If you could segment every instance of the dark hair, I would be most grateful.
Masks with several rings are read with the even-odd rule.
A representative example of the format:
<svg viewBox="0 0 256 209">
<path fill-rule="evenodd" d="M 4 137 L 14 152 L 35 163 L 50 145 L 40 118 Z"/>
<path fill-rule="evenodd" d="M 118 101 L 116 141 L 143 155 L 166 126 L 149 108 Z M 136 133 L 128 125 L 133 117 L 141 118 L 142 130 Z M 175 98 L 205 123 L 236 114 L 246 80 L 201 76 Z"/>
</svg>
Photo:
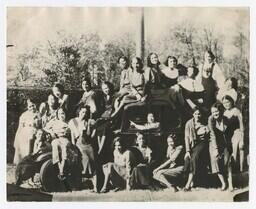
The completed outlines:
<svg viewBox="0 0 256 209">
<path fill-rule="evenodd" d="M 201 114 L 201 111 L 199 107 L 198 106 L 194 106 L 192 109 L 192 111 L 193 115 L 196 111 L 199 111 Z"/>
<path fill-rule="evenodd" d="M 193 73 L 196 78 L 197 74 L 198 76 L 199 70 L 195 65 L 190 65 L 186 68 L 189 69 L 187 68 L 192 68 L 193 69 Z"/>
<path fill-rule="evenodd" d="M 168 63 L 169 59 L 172 59 L 177 62 L 175 63 L 178 63 L 178 61 L 176 57 L 174 56 L 168 56 L 165 61 L 164 64 L 164 65 L 168 67 Z"/>
<path fill-rule="evenodd" d="M 110 95 L 113 95 L 114 93 L 114 86 L 111 82 L 107 81 L 103 81 L 101 84 L 101 88 L 103 85 L 107 85 L 109 87 L 110 91 Z"/>
<path fill-rule="evenodd" d="M 149 67 L 153 67 L 154 66 L 151 62 L 151 56 L 155 54 L 158 58 L 158 55 L 156 53 L 152 52 L 148 55 L 147 60 L 147 66 Z M 159 59 L 157 64 L 159 67 L 160 64 Z"/>
<path fill-rule="evenodd" d="M 122 57 L 121 55 L 118 59 L 118 63 L 120 63 L 120 60 L 123 59 L 126 61 L 127 64 L 127 66 L 129 62 L 127 57 L 122 55 Z"/>
<path fill-rule="evenodd" d="M 65 108 L 61 107 L 57 109 L 56 113 L 56 117 L 59 121 L 59 116 L 58 115 L 60 110 L 62 110 L 65 114 L 66 115 L 67 114 Z"/>
<path fill-rule="evenodd" d="M 36 102 L 35 98 L 32 98 L 30 97 L 26 99 L 26 103 L 30 102 L 34 104 L 36 104 Z"/>
<path fill-rule="evenodd" d="M 222 116 L 224 112 L 224 108 L 222 103 L 218 102 L 214 103 L 211 107 L 211 108 L 215 108 L 219 110 L 217 111 L 219 111 L 221 116 Z"/>
<path fill-rule="evenodd" d="M 215 55 L 213 53 L 210 49 L 208 49 L 204 52 L 207 53 L 208 53 L 212 59 L 215 59 Z"/>
<path fill-rule="evenodd" d="M 41 139 L 44 143 L 47 139 L 47 132 L 43 129 L 39 128 L 41 129 L 37 129 L 36 133 L 36 135 L 38 131 L 42 131 L 42 135 Z"/>
<path fill-rule="evenodd" d="M 122 148 L 122 150 L 126 150 L 125 149 L 123 141 L 120 136 L 118 136 L 114 138 L 112 145 L 112 146 L 114 150 L 116 142 L 119 142 Z"/>
<path fill-rule="evenodd" d="M 142 135 L 146 142 L 147 142 L 147 141 L 143 132 L 139 131 L 136 133 L 136 141 L 137 143 L 137 139 L 139 135 Z"/>
<path fill-rule="evenodd" d="M 171 135 L 170 133 L 166 139 L 167 142 L 168 138 L 172 138 L 175 145 L 176 145 L 177 141 L 177 137 L 175 133 L 171 133 Z"/>
<path fill-rule="evenodd" d="M 88 105 L 80 104 L 77 109 L 76 112 L 76 114 L 78 117 L 81 110 L 82 109 L 86 109 L 87 113 L 87 117 L 90 117 L 90 107 Z"/>
<path fill-rule="evenodd" d="M 58 88 L 61 93 L 64 94 L 64 87 L 61 83 L 57 82 L 55 82 L 53 86 L 54 87 Z"/>
<path fill-rule="evenodd" d="M 238 80 L 236 78 L 232 77 L 228 78 L 227 77 L 226 81 L 230 80 L 231 82 L 231 84 L 232 88 L 236 90 L 237 92 L 238 86 Z"/>
<path fill-rule="evenodd" d="M 141 58 L 137 57 L 133 57 L 131 61 L 131 67 L 133 70 L 132 64 L 132 60 L 135 59 L 139 62 L 139 71 L 142 72 L 143 66 L 143 64 Z"/>
<path fill-rule="evenodd" d="M 81 83 L 85 82 L 83 81 L 87 82 L 87 83 L 91 88 L 91 81 L 89 77 L 84 77 L 83 76 L 82 81 Z"/>
<path fill-rule="evenodd" d="M 54 96 L 53 93 L 50 93 L 47 98 L 48 100 L 51 95 L 54 99 L 54 104 L 53 109 L 57 109 L 58 105 L 57 101 L 57 97 Z"/>
<path fill-rule="evenodd" d="M 225 95 L 224 97 L 223 95 L 222 102 L 225 100 L 228 100 L 231 104 L 233 108 L 235 103 L 234 100 L 231 96 L 227 95 Z"/>
</svg>

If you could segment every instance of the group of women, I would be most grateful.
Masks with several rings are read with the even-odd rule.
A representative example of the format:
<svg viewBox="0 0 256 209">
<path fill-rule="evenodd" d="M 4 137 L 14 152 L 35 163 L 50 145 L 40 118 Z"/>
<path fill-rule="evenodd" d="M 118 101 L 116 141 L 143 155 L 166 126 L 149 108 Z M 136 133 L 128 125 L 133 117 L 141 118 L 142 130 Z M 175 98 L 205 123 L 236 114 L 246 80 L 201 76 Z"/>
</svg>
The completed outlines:
<svg viewBox="0 0 256 209">
<path fill-rule="evenodd" d="M 58 176 L 61 181 L 66 179 L 65 167 L 69 153 L 69 148 L 72 144 L 77 146 L 82 156 L 82 176 L 86 178 L 92 178 L 94 188 L 93 191 L 107 192 L 111 188 L 115 190 L 123 189 L 150 188 L 157 182 L 177 192 L 183 185 L 185 191 L 189 191 L 196 183 L 196 179 L 210 167 L 212 172 L 217 174 L 221 183 L 221 190 L 229 189 L 233 191 L 232 174 L 232 163 L 240 160 L 240 171 L 244 170 L 244 129 L 242 115 L 236 104 L 238 96 L 237 91 L 237 80 L 233 78 L 226 79 L 211 51 L 206 51 L 203 64 L 198 67 L 191 65 L 186 69 L 180 68 L 174 56 L 168 56 L 165 62 L 162 66 L 156 53 L 150 53 L 147 59 L 147 68 L 143 67 L 142 59 L 136 57 L 132 58 L 130 67 L 126 57 L 120 57 L 118 61 L 121 70 L 119 91 L 115 93 L 112 84 L 107 81 L 102 82 L 100 92 L 93 89 L 89 78 L 82 79 L 82 88 L 84 92 L 79 102 L 74 108 L 69 105 L 69 97 L 64 91 L 64 85 L 55 82 L 47 101 L 41 104 L 38 111 L 32 99 L 27 99 L 27 110 L 20 117 L 19 125 L 16 135 L 14 144 L 15 150 L 14 163 L 18 164 L 25 156 L 41 152 L 48 146 L 52 152 L 52 162 L 58 166 L 59 172 Z M 129 116 L 137 109 L 155 104 L 164 105 L 178 111 L 181 115 L 186 111 L 191 113 L 192 118 L 185 121 L 184 140 L 178 142 L 176 135 L 172 133 L 167 138 L 166 160 L 161 162 L 157 161 L 152 153 L 155 153 L 154 147 L 150 147 L 143 132 L 145 130 L 157 129 L 161 124 L 155 120 L 154 115 L 148 111 L 146 124 L 138 124 L 129 120 Z M 126 130 L 133 125 L 138 131 L 136 135 L 136 146 L 126 147 L 123 142 L 122 135 L 115 136 L 115 130 L 119 128 L 121 132 Z M 104 160 L 100 160 L 99 156 L 105 150 L 113 155 L 113 159 L 103 156 Z M 103 185 L 99 190 L 98 181 L 101 170 L 104 175 Z M 113 142 L 114 148 L 113 153 L 111 147 L 105 145 L 109 141 Z M 77 111 L 76 118 L 72 113 L 73 108 Z M 184 177 L 186 181 L 184 185 Z"/>
</svg>

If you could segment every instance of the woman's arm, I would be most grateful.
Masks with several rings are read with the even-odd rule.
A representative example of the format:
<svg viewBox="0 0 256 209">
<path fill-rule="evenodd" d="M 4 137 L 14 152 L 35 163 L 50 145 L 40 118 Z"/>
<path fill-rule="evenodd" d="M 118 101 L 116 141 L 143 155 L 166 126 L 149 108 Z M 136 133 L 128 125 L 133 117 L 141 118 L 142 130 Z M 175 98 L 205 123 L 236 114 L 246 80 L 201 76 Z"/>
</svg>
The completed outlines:
<svg viewBox="0 0 256 209">
<path fill-rule="evenodd" d="M 172 163 L 175 162 L 175 161 L 182 151 L 183 147 L 182 146 L 178 146 L 173 154 L 171 155 L 169 159 L 162 164 L 157 168 L 153 171 L 155 172 L 159 170 L 163 169 L 168 166 Z"/>
<path fill-rule="evenodd" d="M 210 146 L 213 152 L 215 150 L 217 153 L 216 154 L 218 153 L 218 149 L 216 140 L 216 136 L 214 130 L 214 120 L 212 116 L 211 115 L 208 119 L 208 126 L 210 133 L 210 140 L 209 138 L 210 142 Z"/>
<path fill-rule="evenodd" d="M 240 110 L 236 108 L 235 109 L 235 114 L 238 118 L 239 122 L 239 128 L 242 133 L 244 133 L 244 127 L 242 114 Z"/>
</svg>

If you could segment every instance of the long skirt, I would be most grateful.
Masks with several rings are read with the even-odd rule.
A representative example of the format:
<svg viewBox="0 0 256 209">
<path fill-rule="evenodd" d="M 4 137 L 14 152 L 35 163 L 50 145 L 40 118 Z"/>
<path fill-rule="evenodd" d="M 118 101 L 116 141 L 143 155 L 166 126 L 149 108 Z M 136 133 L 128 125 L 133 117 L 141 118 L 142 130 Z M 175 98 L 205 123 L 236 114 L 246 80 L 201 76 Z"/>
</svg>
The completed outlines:
<svg viewBox="0 0 256 209">
<path fill-rule="evenodd" d="M 152 172 L 150 168 L 147 164 L 138 164 L 133 170 L 131 176 L 130 185 L 131 183 L 131 188 L 135 189 L 140 188 L 144 188 L 150 185 L 152 181 Z"/>
<path fill-rule="evenodd" d="M 82 174 L 86 177 L 91 177 L 95 175 L 96 170 L 95 155 L 94 150 L 91 144 L 86 144 L 78 143 L 76 144 L 80 151 L 82 155 L 82 163 L 83 169 Z"/>
<path fill-rule="evenodd" d="M 207 169 L 207 164 L 209 159 L 209 155 L 208 142 L 205 140 L 199 142 L 192 148 L 191 153 L 191 157 L 190 159 L 186 158 L 185 160 L 184 171 L 187 173 L 191 173 L 194 175 L 205 172 Z"/>
<path fill-rule="evenodd" d="M 35 135 L 35 130 L 37 130 L 33 127 L 22 127 L 21 129 L 20 127 L 16 134 L 14 144 L 15 150 L 14 161 L 13 161 L 16 165 L 26 156 L 32 153 L 33 151 L 33 147 Z"/>
</svg>

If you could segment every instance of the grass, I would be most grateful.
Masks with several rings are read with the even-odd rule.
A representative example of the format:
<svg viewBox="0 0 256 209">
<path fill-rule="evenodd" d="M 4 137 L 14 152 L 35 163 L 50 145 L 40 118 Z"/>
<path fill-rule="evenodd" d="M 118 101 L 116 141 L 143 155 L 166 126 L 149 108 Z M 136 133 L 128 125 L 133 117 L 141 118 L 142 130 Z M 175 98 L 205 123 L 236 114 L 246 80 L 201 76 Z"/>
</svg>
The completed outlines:
<svg viewBox="0 0 256 209">
<path fill-rule="evenodd" d="M 51 193 L 53 197 L 52 201 L 63 201 L 67 202 L 72 201 L 79 201 L 102 202 L 113 202 L 117 201 L 122 202 L 151 202 L 149 201 L 164 202 L 174 201 L 176 202 L 183 201 L 183 202 L 187 201 L 210 202 L 232 202 L 234 195 L 249 190 L 249 186 L 245 186 L 247 187 L 239 188 L 232 192 L 226 191 L 223 192 L 218 189 L 212 188 L 200 188 L 194 189 L 190 192 L 181 191 L 174 193 L 171 190 L 167 189 L 157 191 L 143 190 L 123 191 L 115 192 L 111 192 L 103 194 L 99 194 L 93 193 L 87 190 L 67 192 Z M 15 171 L 15 167 L 12 165 L 7 165 L 7 183 L 12 184 L 15 182 L 15 177 L 14 175 Z M 22 187 L 27 187 L 29 186 L 23 183 Z"/>
</svg>

